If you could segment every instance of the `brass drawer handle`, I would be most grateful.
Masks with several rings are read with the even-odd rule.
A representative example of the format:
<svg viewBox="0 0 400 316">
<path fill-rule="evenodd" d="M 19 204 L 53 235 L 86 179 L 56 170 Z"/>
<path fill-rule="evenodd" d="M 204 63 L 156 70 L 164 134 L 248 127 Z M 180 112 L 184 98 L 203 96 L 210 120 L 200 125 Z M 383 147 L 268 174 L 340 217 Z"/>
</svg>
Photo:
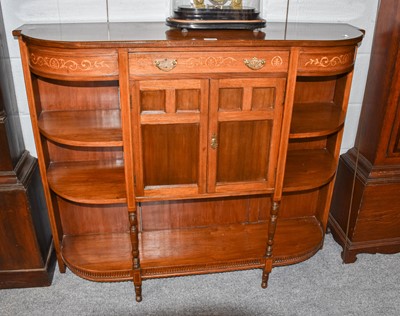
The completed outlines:
<svg viewBox="0 0 400 316">
<path fill-rule="evenodd" d="M 211 139 L 211 145 L 210 143 L 211 148 L 215 150 L 216 149 L 218 148 L 218 142 L 217 135 L 214 133 L 213 132 Z"/>
<path fill-rule="evenodd" d="M 264 59 L 259 59 L 256 57 L 251 58 L 253 59 L 244 59 L 244 64 L 249 68 L 253 70 L 258 70 L 264 67 L 265 63 L 266 63 Z"/>
<path fill-rule="evenodd" d="M 154 65 L 159 69 L 163 71 L 168 72 L 175 68 L 176 67 L 178 63 L 176 59 L 162 59 L 160 60 L 156 60 L 154 61 Z"/>
</svg>

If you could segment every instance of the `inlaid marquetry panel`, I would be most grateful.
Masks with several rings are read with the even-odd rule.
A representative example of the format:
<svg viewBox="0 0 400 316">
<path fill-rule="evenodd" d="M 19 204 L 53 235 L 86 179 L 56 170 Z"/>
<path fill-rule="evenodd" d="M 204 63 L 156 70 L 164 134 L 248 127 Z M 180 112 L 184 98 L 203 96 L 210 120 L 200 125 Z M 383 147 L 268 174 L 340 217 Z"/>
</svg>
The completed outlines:
<svg viewBox="0 0 400 316">
<path fill-rule="evenodd" d="M 118 60 L 117 51 L 114 49 L 98 51 L 100 50 L 93 51 L 88 49 L 82 50 L 69 51 L 54 49 L 45 49 L 33 46 L 29 47 L 29 64 L 33 72 L 46 77 L 53 77 L 57 78 L 70 77 L 82 78 L 82 76 L 93 77 L 110 77 L 118 75 Z"/>
<path fill-rule="evenodd" d="M 166 52 L 144 53 L 131 53 L 129 62 L 131 76 L 151 74 L 195 73 L 249 72 L 254 73 L 287 72 L 289 55 L 288 51 L 255 51 L 233 52 L 206 52 L 202 53 L 196 52 Z"/>
<path fill-rule="evenodd" d="M 306 72 L 315 73 L 337 73 L 344 72 L 350 70 L 354 63 L 355 57 L 355 47 L 344 47 L 342 48 L 335 48 L 330 50 L 312 49 L 306 49 L 301 52 L 299 59 L 298 73 Z"/>
</svg>

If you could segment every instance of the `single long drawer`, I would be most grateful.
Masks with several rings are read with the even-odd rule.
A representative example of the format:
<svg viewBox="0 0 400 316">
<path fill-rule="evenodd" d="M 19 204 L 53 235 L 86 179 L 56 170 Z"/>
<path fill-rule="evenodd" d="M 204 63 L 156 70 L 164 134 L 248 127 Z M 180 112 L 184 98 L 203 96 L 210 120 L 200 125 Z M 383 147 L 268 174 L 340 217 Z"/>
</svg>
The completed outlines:
<svg viewBox="0 0 400 316">
<path fill-rule="evenodd" d="M 141 53 L 131 53 L 129 59 L 130 75 L 160 74 L 165 73 L 175 73 L 179 74 L 186 73 L 202 73 L 249 72 L 259 72 L 263 73 L 274 72 L 287 72 L 289 57 L 289 51 L 253 51 L 231 52 L 163 52 Z"/>
<path fill-rule="evenodd" d="M 41 75 L 52 77 L 70 77 L 74 78 L 85 77 L 103 77 L 118 76 L 118 57 L 116 49 L 104 50 L 91 50 L 87 49 L 67 50 L 52 48 L 44 48 L 35 46 L 31 46 L 29 49 L 29 64 L 32 70 L 33 71 Z"/>
</svg>

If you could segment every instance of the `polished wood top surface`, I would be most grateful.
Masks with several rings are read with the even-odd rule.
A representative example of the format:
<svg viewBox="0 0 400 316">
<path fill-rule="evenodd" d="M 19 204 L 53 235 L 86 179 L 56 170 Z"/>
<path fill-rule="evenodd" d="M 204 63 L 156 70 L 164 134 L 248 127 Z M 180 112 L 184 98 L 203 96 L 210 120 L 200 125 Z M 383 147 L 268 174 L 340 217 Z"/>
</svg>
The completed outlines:
<svg viewBox="0 0 400 316">
<path fill-rule="evenodd" d="M 167 26 L 162 22 L 123 22 L 118 23 L 81 23 L 59 24 L 28 24 L 13 31 L 14 36 L 22 36 L 33 43 L 39 40 L 38 44 L 51 46 L 55 44 L 71 47 L 89 47 L 108 46 L 131 47 L 137 45 L 142 47 L 147 45 L 165 47 L 174 46 L 224 46 L 227 41 L 234 45 L 250 46 L 271 45 L 288 46 L 299 45 L 297 46 L 348 45 L 361 41 L 364 32 L 348 24 L 326 23 L 268 23 L 266 27 L 254 32 L 250 30 L 190 30 L 183 32 L 179 29 L 174 29 Z"/>
</svg>

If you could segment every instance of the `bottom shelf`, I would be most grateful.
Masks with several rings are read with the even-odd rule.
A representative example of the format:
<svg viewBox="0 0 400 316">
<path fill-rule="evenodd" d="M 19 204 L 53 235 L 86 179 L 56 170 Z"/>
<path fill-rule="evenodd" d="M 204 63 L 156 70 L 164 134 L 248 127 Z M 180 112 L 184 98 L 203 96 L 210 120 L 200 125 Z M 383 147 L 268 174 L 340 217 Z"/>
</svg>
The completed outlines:
<svg viewBox="0 0 400 316">
<path fill-rule="evenodd" d="M 256 224 L 236 224 L 224 226 L 177 230 L 163 230 L 140 233 L 140 260 L 143 279 L 241 270 L 259 268 L 263 268 L 265 261 L 264 256 L 266 247 L 268 223 L 258 223 Z M 99 281 L 113 281 L 132 280 L 131 273 L 132 261 L 130 239 L 129 233 L 77 236 L 65 236 L 63 242 L 63 257 L 68 267 L 76 274 L 87 279 Z M 305 218 L 283 219 L 278 222 L 274 246 L 273 266 L 280 266 L 300 262 L 310 257 L 320 249 L 323 241 L 323 231 L 317 219 L 313 217 Z"/>
<path fill-rule="evenodd" d="M 97 234 L 74 236 L 64 236 L 62 246 L 62 250 L 63 260 L 71 271 L 83 278 L 95 281 L 105 282 L 131 280 L 132 259 L 131 250 L 131 243 L 129 233 L 112 233 L 108 234 Z"/>
<path fill-rule="evenodd" d="M 278 220 L 278 224 L 274 241 L 273 256 L 273 266 L 283 266 L 301 262 L 313 256 L 323 245 L 324 232 L 320 223 L 315 217 L 302 217 L 304 218 L 286 219 Z"/>
<path fill-rule="evenodd" d="M 199 274 L 259 268 L 263 268 L 265 262 L 263 258 L 266 248 L 267 224 L 233 224 L 232 225 L 176 230 L 166 230 L 143 232 L 140 241 L 141 265 L 143 277 L 148 278 L 164 277 L 182 275 Z"/>
</svg>

